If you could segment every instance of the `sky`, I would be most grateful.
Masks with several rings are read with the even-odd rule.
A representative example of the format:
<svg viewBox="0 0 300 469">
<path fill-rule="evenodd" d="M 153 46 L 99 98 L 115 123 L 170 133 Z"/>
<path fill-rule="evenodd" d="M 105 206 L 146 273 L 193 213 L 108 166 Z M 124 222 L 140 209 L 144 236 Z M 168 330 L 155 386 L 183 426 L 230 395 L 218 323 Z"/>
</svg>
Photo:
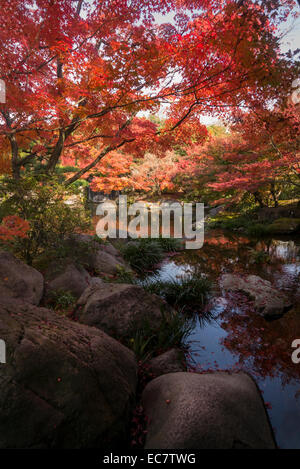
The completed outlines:
<svg viewBox="0 0 300 469">
<path fill-rule="evenodd" d="M 287 32 L 287 35 L 282 39 L 281 44 L 281 51 L 286 53 L 289 49 L 293 50 L 300 49 L 300 15 L 298 19 L 294 21 L 289 21 L 282 29 L 282 33 Z M 300 13 L 300 6 L 299 8 L 299 15 Z"/>
</svg>

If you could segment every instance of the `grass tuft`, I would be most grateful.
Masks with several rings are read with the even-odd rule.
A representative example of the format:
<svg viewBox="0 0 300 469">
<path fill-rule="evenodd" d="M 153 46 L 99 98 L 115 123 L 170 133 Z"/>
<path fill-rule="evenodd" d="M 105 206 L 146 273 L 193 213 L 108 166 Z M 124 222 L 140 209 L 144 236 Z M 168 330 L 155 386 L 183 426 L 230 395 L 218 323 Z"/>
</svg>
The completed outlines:
<svg viewBox="0 0 300 469">
<path fill-rule="evenodd" d="M 130 241 L 122 246 L 121 247 L 121 252 L 124 258 L 130 265 L 133 269 L 140 273 L 144 272 L 148 270 L 152 270 L 163 258 L 163 251 L 158 241 L 157 240 L 139 239 L 138 240 Z"/>
<path fill-rule="evenodd" d="M 120 245 L 118 246 L 124 258 L 130 265 L 133 269 L 140 273 L 143 273 L 154 269 L 156 265 L 162 261 L 164 253 L 169 252 L 175 252 L 181 250 L 182 248 L 180 240 L 175 238 L 141 238 L 130 241 L 126 244 Z"/>
<path fill-rule="evenodd" d="M 70 291 L 63 290 L 59 289 L 61 290 L 53 290 L 49 296 L 49 300 L 48 301 L 50 306 L 56 311 L 66 311 L 68 310 L 75 305 L 76 301 L 76 299 Z"/>
<path fill-rule="evenodd" d="M 162 320 L 159 327 L 155 328 L 148 321 L 144 320 L 143 322 L 137 329 L 135 325 L 132 325 L 132 332 L 125 341 L 125 345 L 132 350 L 139 361 L 145 362 L 155 356 L 157 356 L 175 347 L 185 350 L 187 348 L 186 341 L 187 337 L 191 334 L 193 327 L 191 320 L 187 320 L 181 313 L 174 312 L 173 314 L 162 312 Z"/>
<path fill-rule="evenodd" d="M 198 311 L 203 308 L 207 301 L 212 288 L 212 282 L 206 277 L 198 274 L 190 275 L 188 274 L 178 279 L 171 279 L 167 281 L 163 281 L 159 280 L 154 282 L 144 284 L 144 287 L 148 292 L 157 294 L 166 300 L 170 304 L 176 308 L 179 308 L 187 312 L 193 312 Z"/>
</svg>

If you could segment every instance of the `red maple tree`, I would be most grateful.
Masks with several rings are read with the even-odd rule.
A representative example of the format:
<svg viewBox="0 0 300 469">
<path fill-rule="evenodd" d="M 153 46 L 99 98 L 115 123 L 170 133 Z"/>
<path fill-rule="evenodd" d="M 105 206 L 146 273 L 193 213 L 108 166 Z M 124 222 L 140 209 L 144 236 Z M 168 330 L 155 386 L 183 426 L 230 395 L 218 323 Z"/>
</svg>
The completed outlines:
<svg viewBox="0 0 300 469">
<path fill-rule="evenodd" d="M 85 0 L 12 0 L 3 4 L 0 11 L 1 25 L 0 38 L 1 42 L 0 77 L 6 83 L 6 103 L 0 104 L 0 139 L 1 159 L 10 161 L 10 169 L 15 180 L 21 177 L 24 168 L 51 174 L 64 157 L 81 161 L 78 171 L 69 178 L 68 185 L 94 169 L 104 156 L 122 147 L 126 153 L 141 153 L 152 148 L 157 139 L 166 142 L 171 134 L 185 121 L 195 122 L 202 113 L 222 114 L 243 104 L 254 105 L 264 100 L 270 100 L 282 92 L 278 77 L 284 77 L 288 86 L 294 76 L 293 64 L 279 56 L 276 29 L 279 21 L 286 18 L 290 8 L 295 2 L 277 1 L 225 0 L 221 1 L 193 0 L 106 0 L 90 2 Z M 140 116 L 142 112 L 156 113 L 162 104 L 167 106 L 168 124 L 165 129 L 150 128 Z M 158 24 L 156 17 L 171 12 L 175 14 L 173 23 Z"/>
<path fill-rule="evenodd" d="M 261 206 L 272 202 L 276 207 L 278 203 L 278 198 L 283 188 L 289 186 L 300 187 L 300 114 L 294 105 L 289 104 L 281 109 L 277 108 L 272 110 L 261 107 L 249 112 L 243 113 L 239 111 L 236 116 L 236 122 L 232 128 L 233 133 L 228 135 L 224 142 L 218 140 L 219 150 L 218 157 L 213 160 L 215 172 L 214 181 L 207 184 L 217 192 L 230 194 L 234 197 L 238 197 L 245 192 L 249 192 Z"/>
</svg>

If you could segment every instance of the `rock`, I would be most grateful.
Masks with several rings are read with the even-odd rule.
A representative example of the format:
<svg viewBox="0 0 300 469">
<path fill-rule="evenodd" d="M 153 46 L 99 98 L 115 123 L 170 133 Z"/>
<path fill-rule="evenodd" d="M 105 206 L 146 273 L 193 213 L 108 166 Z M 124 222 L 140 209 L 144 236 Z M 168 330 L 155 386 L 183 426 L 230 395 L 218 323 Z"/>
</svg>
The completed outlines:
<svg viewBox="0 0 300 469">
<path fill-rule="evenodd" d="M 45 273 L 46 287 L 45 299 L 52 297 L 50 293 L 59 291 L 70 292 L 74 297 L 74 298 L 78 299 L 84 291 L 90 284 L 92 279 L 87 271 L 81 266 L 70 262 L 65 265 L 61 268 L 56 266 L 56 264 L 50 266 Z"/>
<path fill-rule="evenodd" d="M 130 267 L 125 262 L 120 253 L 109 243 L 103 243 L 99 242 L 92 236 L 84 234 L 77 234 L 70 237 L 70 242 L 74 245 L 74 249 L 76 249 L 76 245 L 84 244 L 88 244 L 89 248 L 88 253 L 85 252 L 82 261 L 85 266 L 98 274 L 117 274 L 121 268 L 131 272 Z"/>
<path fill-rule="evenodd" d="M 147 322 L 154 328 L 158 328 L 161 322 L 162 316 L 161 310 L 171 311 L 171 309 L 165 302 L 155 295 L 148 294 L 142 287 L 137 285 L 127 284 L 104 283 L 96 288 L 92 288 L 84 292 L 82 296 L 78 301 L 75 316 L 82 323 L 102 329 L 107 333 L 117 337 L 124 337 L 131 333 L 133 328 L 136 330 L 139 326 Z"/>
<path fill-rule="evenodd" d="M 99 287 L 101 288 L 104 283 L 101 279 L 97 277 L 93 277 L 91 282 L 90 284 L 84 291 L 78 300 L 77 304 L 77 308 L 85 305 L 88 301 L 91 296 L 97 291 Z"/>
<path fill-rule="evenodd" d="M 104 281 L 101 278 L 97 277 L 91 277 L 91 279 L 89 287 L 93 287 L 95 288 L 100 285 L 103 285 Z"/>
<path fill-rule="evenodd" d="M 119 257 L 118 258 L 110 254 L 103 249 L 99 249 L 95 254 L 91 255 L 88 262 L 90 267 L 97 273 L 102 274 L 100 273 L 109 274 L 117 274 L 122 268 L 130 272 L 130 268 L 126 264 L 124 260 Z"/>
<path fill-rule="evenodd" d="M 4 297 L 8 296 L 14 298 L 19 298 L 26 302 L 33 304 L 38 305 L 43 295 L 44 285 L 44 280 L 42 274 L 35 269 L 27 265 L 13 256 L 11 253 L 4 251 L 0 251 L 0 297 Z"/>
<path fill-rule="evenodd" d="M 148 362 L 148 366 L 151 371 L 155 377 L 160 376 L 164 374 L 178 372 L 186 371 L 187 367 L 185 357 L 183 352 L 179 349 L 173 348 L 162 354 L 152 359 Z"/>
<path fill-rule="evenodd" d="M 116 200 L 119 196 L 120 195 L 120 191 L 113 190 L 109 193 L 111 194 L 106 194 L 102 191 L 92 191 L 90 187 L 88 187 L 88 200 L 89 200 L 94 203 L 101 203 L 112 200 Z"/>
<path fill-rule="evenodd" d="M 265 280 L 258 276 L 250 275 L 243 278 L 235 274 L 224 274 L 220 280 L 220 285 L 222 289 L 232 291 L 239 291 L 246 294 L 250 299 L 254 300 L 254 307 L 263 317 L 277 317 L 281 316 L 291 308 L 292 304 L 288 297 L 276 289 L 272 287 L 272 285 L 269 281 Z"/>
<path fill-rule="evenodd" d="M 99 244 L 101 243 L 98 243 L 94 236 L 86 234 L 80 233 L 76 233 L 78 234 L 74 234 L 70 235 L 69 240 L 74 243 L 77 244 L 83 243 L 87 244 L 91 244 L 95 243 Z"/>
<path fill-rule="evenodd" d="M 112 244 L 108 243 L 107 244 L 103 244 L 102 249 L 105 253 L 106 252 L 111 255 L 117 258 L 120 258 L 121 260 L 121 255 L 120 253 Z"/>
<path fill-rule="evenodd" d="M 269 233 L 274 234 L 287 234 L 300 232 L 300 219 L 298 218 L 281 218 L 276 220 L 268 227 L 268 229 Z"/>
<path fill-rule="evenodd" d="M 275 444 L 268 418 L 262 400 L 255 382 L 247 375 L 243 373 L 233 373 L 218 372 L 210 374 L 182 373 L 173 373 L 161 376 L 150 382 L 146 387 L 142 396 L 142 403 L 149 422 L 145 449 L 192 449 L 275 448 Z"/>
<path fill-rule="evenodd" d="M 207 217 L 214 217 L 224 210 L 226 206 L 224 205 L 221 205 L 214 207 L 209 210 L 207 215 L 209 216 Z"/>
<path fill-rule="evenodd" d="M 137 377 L 136 363 L 132 352 L 101 331 L 77 323 L 57 315 L 49 310 L 22 303 L 16 300 L 4 301 L 0 299 L 0 337 L 6 342 L 7 352 L 7 363 L 0 366 L 0 448 L 99 448 L 118 448 L 127 438 L 131 409 L 134 399 Z"/>
</svg>

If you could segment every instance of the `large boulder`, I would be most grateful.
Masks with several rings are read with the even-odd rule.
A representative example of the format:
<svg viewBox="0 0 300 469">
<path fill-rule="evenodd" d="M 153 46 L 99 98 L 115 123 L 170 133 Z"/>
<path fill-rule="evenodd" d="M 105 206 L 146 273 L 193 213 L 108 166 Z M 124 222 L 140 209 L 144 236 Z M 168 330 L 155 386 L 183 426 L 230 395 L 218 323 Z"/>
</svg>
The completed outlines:
<svg viewBox="0 0 300 469">
<path fill-rule="evenodd" d="M 7 350 L 6 363 L 0 366 L 0 448 L 118 448 L 127 437 L 131 408 L 134 400 L 137 377 L 136 363 L 132 352 L 101 331 L 68 320 L 44 308 L 40 308 L 14 300 L 6 301 L 0 299 L 0 336 L 6 343 Z"/>
<path fill-rule="evenodd" d="M 76 309 L 76 310 L 81 308 L 81 306 L 86 304 L 89 299 L 98 289 L 100 286 L 101 288 L 104 283 L 104 282 L 101 278 L 97 277 L 92 277 L 89 285 L 84 291 L 77 302 Z"/>
<path fill-rule="evenodd" d="M 44 280 L 42 274 L 35 269 L 27 265 L 14 257 L 11 253 L 4 251 L 0 251 L 0 297 L 6 297 L 6 296 L 23 300 L 34 305 L 38 305 L 43 295 L 44 287 Z"/>
<path fill-rule="evenodd" d="M 277 317 L 281 316 L 292 307 L 292 303 L 288 297 L 273 287 L 269 281 L 265 280 L 258 276 L 254 275 L 249 275 L 245 277 L 242 277 L 236 274 L 223 274 L 220 280 L 220 284 L 221 288 L 228 291 L 241 292 L 245 294 L 254 301 L 254 307 L 260 314 L 267 318 Z"/>
<path fill-rule="evenodd" d="M 96 274 L 108 274 L 113 275 L 118 273 L 122 269 L 130 271 L 129 267 L 126 264 L 124 260 L 119 257 L 116 257 L 107 252 L 104 247 L 98 249 L 95 253 L 90 256 L 89 261 L 89 267 L 94 270 Z"/>
<path fill-rule="evenodd" d="M 287 234 L 296 233 L 300 232 L 300 219 L 298 218 L 280 218 L 276 220 L 268 227 L 268 229 L 269 233 L 274 234 Z"/>
<path fill-rule="evenodd" d="M 75 313 L 75 317 L 79 322 L 102 329 L 109 334 L 118 337 L 122 337 L 126 336 L 132 332 L 133 326 L 135 330 L 140 326 L 148 323 L 154 329 L 159 327 L 162 319 L 162 311 L 171 311 L 171 308 L 162 300 L 158 296 L 147 293 L 141 286 L 129 284 L 103 283 L 84 292 L 82 296 L 78 301 Z"/>
<path fill-rule="evenodd" d="M 79 253 L 80 251 L 80 246 L 85 247 L 84 251 L 84 257 L 82 260 L 83 264 L 91 271 L 97 274 L 106 274 L 113 275 L 118 273 L 122 269 L 129 271 L 131 270 L 115 247 L 109 243 L 99 242 L 93 236 L 85 234 L 77 234 L 70 237 L 70 242 Z"/>
<path fill-rule="evenodd" d="M 81 296 L 85 289 L 90 285 L 91 281 L 91 277 L 87 271 L 83 267 L 79 265 L 75 265 L 72 261 L 60 267 L 55 264 L 50 265 L 46 271 L 44 275 L 45 279 L 45 295 L 46 299 L 51 297 L 52 293 L 60 291 L 69 292 L 77 299 Z"/>
<path fill-rule="evenodd" d="M 148 368 L 152 373 L 156 377 L 160 376 L 164 374 L 171 373 L 186 371 L 187 369 L 187 365 L 184 353 L 180 349 L 174 348 L 162 354 L 151 359 L 147 364 Z"/>
<path fill-rule="evenodd" d="M 247 448 L 275 448 L 275 443 L 264 405 L 255 382 L 247 375 L 243 373 L 230 374 L 223 371 L 211 374 L 181 373 L 172 373 L 161 376 L 152 381 L 146 386 L 142 398 L 142 403 L 149 422 L 145 449 L 216 449 Z"/>
</svg>

